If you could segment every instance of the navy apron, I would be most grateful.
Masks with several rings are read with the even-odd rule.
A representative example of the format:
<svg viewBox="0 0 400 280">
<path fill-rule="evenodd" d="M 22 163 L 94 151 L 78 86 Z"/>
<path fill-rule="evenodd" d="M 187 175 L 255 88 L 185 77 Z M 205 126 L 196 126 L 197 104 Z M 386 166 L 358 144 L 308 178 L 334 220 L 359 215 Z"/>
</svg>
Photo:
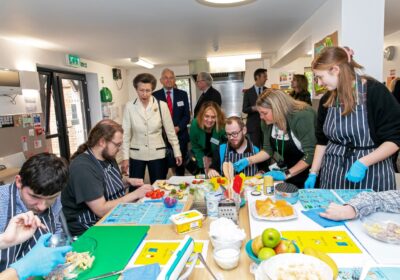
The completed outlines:
<svg viewBox="0 0 400 280">
<path fill-rule="evenodd" d="M 321 168 L 320 179 L 320 187 L 326 189 L 366 189 L 371 188 L 376 191 L 383 191 L 395 189 L 395 179 L 393 165 L 390 157 L 369 167 L 363 180 L 357 183 L 351 182 L 344 177 L 355 161 L 368 154 L 374 151 L 377 147 L 370 135 L 367 112 L 366 99 L 366 85 L 362 84 L 361 78 L 357 75 L 356 80 L 355 87 L 357 95 L 357 103 L 354 111 L 346 116 L 342 116 L 342 107 L 338 105 L 328 108 L 327 116 L 323 128 L 324 133 L 329 140 L 325 153 Z"/>
<path fill-rule="evenodd" d="M 88 149 L 87 152 L 90 156 L 91 159 L 99 169 L 100 168 L 104 175 L 104 184 L 103 182 L 104 190 L 104 196 L 106 201 L 114 200 L 119 198 L 125 195 L 125 188 L 121 176 L 119 169 L 115 168 L 113 164 L 109 163 L 108 167 L 104 167 L 96 157 L 95 157 L 90 149 Z M 77 219 L 86 230 L 95 224 L 100 219 L 101 218 L 97 217 L 89 208 L 84 211 L 78 215 Z"/>
<path fill-rule="evenodd" d="M 240 160 L 241 159 L 249 157 L 255 154 L 254 152 L 254 148 L 253 144 L 249 139 L 247 136 L 245 136 L 247 140 L 248 146 L 248 148 L 246 148 L 247 151 L 249 147 L 250 149 L 251 152 L 245 152 L 241 154 L 234 152 L 229 152 L 229 145 L 227 142 L 226 144 L 224 160 L 223 162 L 230 162 L 234 163 Z M 240 172 L 242 172 L 247 176 L 254 176 L 258 171 L 257 164 L 253 164 L 248 166 L 243 170 Z M 221 164 L 221 168 L 222 170 L 222 166 Z"/>
<path fill-rule="evenodd" d="M 20 244 L 1 250 L 0 253 L 1 258 L 0 263 L 0 271 L 2 271 L 9 267 L 13 263 L 27 254 L 32 248 L 40 237 L 48 232 L 55 233 L 57 228 L 55 218 L 53 214 L 52 207 L 50 207 L 38 216 L 43 224 L 46 226 L 47 230 L 45 230 L 38 228 L 32 237 L 26 241 Z M 17 188 L 15 182 L 9 186 L 9 192 L 10 202 L 8 205 L 8 210 L 6 226 L 12 218 L 18 214 L 16 210 Z"/>
<path fill-rule="evenodd" d="M 272 137 L 272 132 L 271 134 L 270 141 L 274 155 L 277 155 L 280 160 L 276 159 L 278 166 L 284 169 L 289 169 L 296 165 L 298 162 L 304 158 L 304 153 L 299 149 L 297 147 L 293 139 L 290 128 L 287 122 L 287 130 L 288 140 L 284 140 L 284 134 L 281 140 Z M 296 175 L 284 181 L 293 184 L 299 188 L 304 188 L 304 183 L 308 177 L 310 166 L 303 171 Z M 275 135 L 278 137 L 278 134 Z M 281 161 L 281 163 L 278 162 Z"/>
</svg>

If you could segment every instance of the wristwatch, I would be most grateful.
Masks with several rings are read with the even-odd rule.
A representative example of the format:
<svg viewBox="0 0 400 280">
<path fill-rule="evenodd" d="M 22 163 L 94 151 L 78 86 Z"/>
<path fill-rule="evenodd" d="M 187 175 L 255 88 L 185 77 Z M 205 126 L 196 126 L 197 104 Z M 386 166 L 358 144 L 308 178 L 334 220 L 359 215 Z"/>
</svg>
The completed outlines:
<svg viewBox="0 0 400 280">
<path fill-rule="evenodd" d="M 292 175 L 289 170 L 288 168 L 286 171 L 285 169 L 285 173 L 284 171 L 286 178 L 287 179 L 288 179 L 292 177 Z"/>
</svg>

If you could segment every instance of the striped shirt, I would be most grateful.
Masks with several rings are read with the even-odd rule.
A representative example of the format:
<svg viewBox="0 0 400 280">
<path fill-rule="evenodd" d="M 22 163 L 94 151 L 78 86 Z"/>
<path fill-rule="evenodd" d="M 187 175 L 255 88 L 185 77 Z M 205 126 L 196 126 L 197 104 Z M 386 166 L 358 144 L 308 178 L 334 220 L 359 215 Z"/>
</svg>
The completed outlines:
<svg viewBox="0 0 400 280">
<path fill-rule="evenodd" d="M 348 202 L 347 204 L 352 206 L 356 212 L 356 216 L 359 217 L 366 216 L 376 212 L 385 212 L 400 213 L 400 190 L 391 190 L 393 191 L 375 192 L 363 192 L 359 194 Z"/>
</svg>

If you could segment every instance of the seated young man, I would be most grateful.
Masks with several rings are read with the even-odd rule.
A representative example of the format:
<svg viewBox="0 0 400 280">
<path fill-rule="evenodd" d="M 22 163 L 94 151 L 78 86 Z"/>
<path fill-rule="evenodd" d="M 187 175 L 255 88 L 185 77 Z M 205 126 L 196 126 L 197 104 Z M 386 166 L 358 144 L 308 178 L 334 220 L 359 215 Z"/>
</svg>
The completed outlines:
<svg viewBox="0 0 400 280">
<path fill-rule="evenodd" d="M 142 179 L 136 179 L 121 176 L 121 173 L 115 158 L 123 142 L 123 131 L 122 126 L 111 120 L 102 120 L 90 131 L 87 142 L 81 145 L 72 157 L 72 161 L 70 165 L 70 174 L 67 186 L 62 193 L 62 198 L 63 212 L 68 223 L 68 227 L 72 235 L 80 235 L 94 224 L 113 208 L 120 203 L 124 203 L 133 202 L 145 196 L 145 193 L 153 189 L 150 185 L 144 185 Z M 126 187 L 133 186 L 140 186 L 133 192 L 126 194 Z"/>
<path fill-rule="evenodd" d="M 27 254 L 41 236 L 47 233 L 57 233 L 62 231 L 59 216 L 61 209 L 61 204 L 59 196 L 66 183 L 68 176 L 68 167 L 66 161 L 53 154 L 43 153 L 31 157 L 24 163 L 19 173 L 16 177 L 14 183 L 8 185 L 0 186 L 0 232 L 3 232 L 13 217 L 21 213 L 31 211 L 39 217 L 45 228 L 38 228 L 32 237 L 20 244 L 9 247 L 0 251 L 0 270 L 1 272 L 23 256 Z"/>
<path fill-rule="evenodd" d="M 222 176 L 222 166 L 224 162 L 230 162 L 234 163 L 242 158 L 246 158 L 255 154 L 259 152 L 259 148 L 253 145 L 252 141 L 246 136 L 247 130 L 243 122 L 240 118 L 236 116 L 232 116 L 226 120 L 225 129 L 228 142 L 223 144 L 220 144 L 217 150 L 214 152 L 212 162 L 209 169 L 207 174 L 209 178 Z M 260 172 L 258 166 L 255 164 L 246 167 L 242 172 L 247 176 L 253 176 Z"/>
</svg>

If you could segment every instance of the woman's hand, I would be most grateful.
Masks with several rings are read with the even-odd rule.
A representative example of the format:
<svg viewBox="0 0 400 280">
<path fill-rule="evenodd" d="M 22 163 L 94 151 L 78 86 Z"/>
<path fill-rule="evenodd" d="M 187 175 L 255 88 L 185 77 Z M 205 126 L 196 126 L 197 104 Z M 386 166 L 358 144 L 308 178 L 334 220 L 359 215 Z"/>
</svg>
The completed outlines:
<svg viewBox="0 0 400 280">
<path fill-rule="evenodd" d="M 314 189 L 316 182 L 317 178 L 317 174 L 313 173 L 310 173 L 304 184 L 304 188 L 307 189 Z"/>
<path fill-rule="evenodd" d="M 357 183 L 363 180 L 366 174 L 368 167 L 361 162 L 362 161 L 356 160 L 350 168 L 348 172 L 346 173 L 345 178 L 351 182 L 356 183 Z"/>
<path fill-rule="evenodd" d="M 41 223 L 40 219 L 31 211 L 19 214 L 15 216 L 11 219 L 4 232 L 0 236 L 0 249 L 10 247 L 22 243 L 31 238 L 38 228 L 46 229 L 45 225 Z"/>
<path fill-rule="evenodd" d="M 210 178 L 217 177 L 221 177 L 221 175 L 215 170 L 210 168 L 207 175 L 209 179 Z"/>
<path fill-rule="evenodd" d="M 176 164 L 177 166 L 181 166 L 183 162 L 182 158 L 183 157 L 179 156 L 175 158 L 176 160 Z"/>
<path fill-rule="evenodd" d="M 121 170 L 122 174 L 129 174 L 129 160 L 123 160 L 121 163 Z"/>
<path fill-rule="evenodd" d="M 320 216 L 324 218 L 337 221 L 344 220 L 354 219 L 356 217 L 356 213 L 353 207 L 349 205 L 339 205 L 331 202 L 325 212 L 320 213 Z"/>
<path fill-rule="evenodd" d="M 273 170 L 271 171 L 270 171 L 264 174 L 264 176 L 269 175 L 267 176 L 272 176 L 275 181 L 284 181 L 286 178 L 286 176 L 284 172 L 280 171 Z"/>
</svg>

